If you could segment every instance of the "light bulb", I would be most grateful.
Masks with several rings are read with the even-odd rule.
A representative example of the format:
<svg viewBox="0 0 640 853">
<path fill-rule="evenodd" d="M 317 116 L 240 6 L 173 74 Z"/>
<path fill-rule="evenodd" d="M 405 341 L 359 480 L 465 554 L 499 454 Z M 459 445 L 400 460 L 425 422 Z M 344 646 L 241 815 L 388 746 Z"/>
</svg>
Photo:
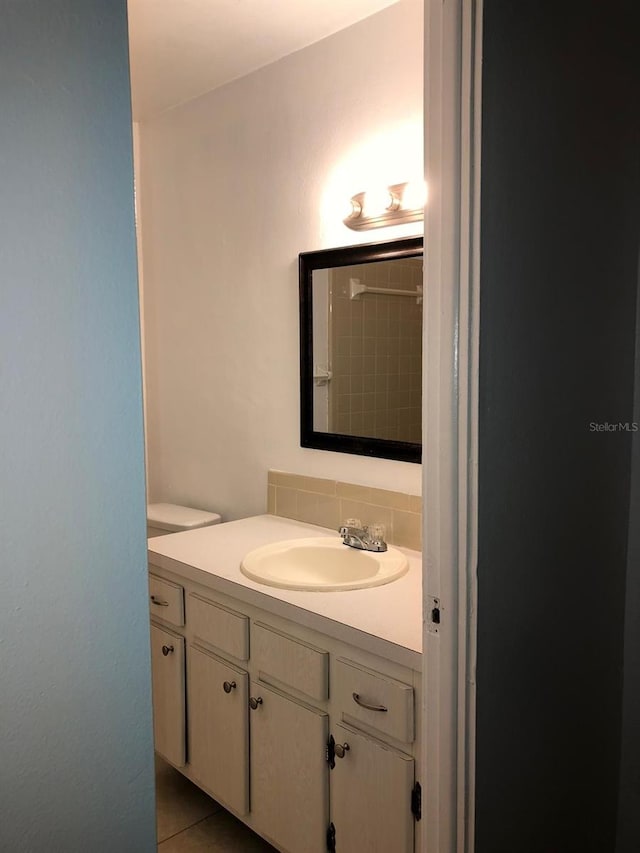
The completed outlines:
<svg viewBox="0 0 640 853">
<path fill-rule="evenodd" d="M 402 202 L 402 207 L 407 210 L 416 210 L 424 207 L 427 199 L 427 186 L 425 181 L 412 181 L 407 184 L 403 193 Z"/>
<path fill-rule="evenodd" d="M 381 216 L 387 210 L 392 209 L 394 201 L 393 197 L 388 188 L 384 187 L 376 187 L 371 190 L 367 190 L 364 199 L 364 207 L 365 215 L 369 217 Z"/>
</svg>

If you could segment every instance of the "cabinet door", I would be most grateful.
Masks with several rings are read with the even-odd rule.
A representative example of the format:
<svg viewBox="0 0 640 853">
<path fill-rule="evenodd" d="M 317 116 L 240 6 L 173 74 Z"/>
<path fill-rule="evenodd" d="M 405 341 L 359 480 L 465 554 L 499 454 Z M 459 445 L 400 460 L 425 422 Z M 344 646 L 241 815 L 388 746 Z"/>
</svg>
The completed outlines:
<svg viewBox="0 0 640 853">
<path fill-rule="evenodd" d="M 263 700 L 250 711 L 251 741 L 251 808 L 257 827 L 288 853 L 325 853 L 328 822 L 328 766 L 326 762 L 326 744 L 328 736 L 328 716 L 255 682 L 251 682 L 251 700 Z"/>
<path fill-rule="evenodd" d="M 248 813 L 249 803 L 248 756 L 248 677 L 245 672 L 229 665 L 209 653 L 190 645 L 188 667 L 189 699 L 189 762 L 193 776 L 218 800 L 242 815 Z"/>
<path fill-rule="evenodd" d="M 151 644 L 154 738 L 156 751 L 176 767 L 184 766 L 186 755 L 185 708 L 185 651 L 184 638 L 152 624 L 151 629 Z"/>
<path fill-rule="evenodd" d="M 337 744 L 349 744 L 343 758 L 336 758 L 335 767 L 331 772 L 331 820 L 335 827 L 336 837 L 336 853 L 413 853 L 414 820 L 411 810 L 411 793 L 414 781 L 414 763 L 413 759 L 363 735 L 358 734 L 340 725 L 335 725 L 332 733 Z"/>
</svg>

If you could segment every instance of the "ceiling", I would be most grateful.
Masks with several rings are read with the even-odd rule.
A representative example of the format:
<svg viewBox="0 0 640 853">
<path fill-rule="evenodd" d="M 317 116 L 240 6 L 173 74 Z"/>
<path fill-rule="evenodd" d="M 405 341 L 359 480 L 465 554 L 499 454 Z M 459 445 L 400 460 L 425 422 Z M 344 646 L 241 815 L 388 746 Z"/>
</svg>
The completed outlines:
<svg viewBox="0 0 640 853">
<path fill-rule="evenodd" d="M 135 120 L 143 120 L 194 98 L 332 34 L 397 2 L 397 0 L 128 0 L 133 110 Z"/>
</svg>

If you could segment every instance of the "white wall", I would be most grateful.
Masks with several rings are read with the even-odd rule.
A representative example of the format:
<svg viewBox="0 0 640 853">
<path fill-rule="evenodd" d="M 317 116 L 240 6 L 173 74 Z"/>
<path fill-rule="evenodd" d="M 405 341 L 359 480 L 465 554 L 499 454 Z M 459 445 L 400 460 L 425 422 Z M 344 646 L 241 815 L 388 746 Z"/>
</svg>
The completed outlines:
<svg viewBox="0 0 640 853">
<path fill-rule="evenodd" d="M 141 174 L 145 300 L 148 453 L 150 498 L 217 510 L 228 519 L 266 510 L 266 472 L 269 467 L 420 494 L 420 465 L 305 449 L 299 447 L 299 353 L 297 257 L 303 251 L 405 236 L 422 230 L 414 225 L 357 234 L 341 224 L 351 194 L 365 189 L 422 176 L 422 3 L 418 0 L 403 1 L 329 38 L 141 125 Z"/>
<path fill-rule="evenodd" d="M 0 652 L 0 850 L 33 853 L 155 850 L 142 419 L 125 0 L 33 0 L 2 5 L 0 32 L 0 82 L 2 98 L 0 133 Z"/>
</svg>

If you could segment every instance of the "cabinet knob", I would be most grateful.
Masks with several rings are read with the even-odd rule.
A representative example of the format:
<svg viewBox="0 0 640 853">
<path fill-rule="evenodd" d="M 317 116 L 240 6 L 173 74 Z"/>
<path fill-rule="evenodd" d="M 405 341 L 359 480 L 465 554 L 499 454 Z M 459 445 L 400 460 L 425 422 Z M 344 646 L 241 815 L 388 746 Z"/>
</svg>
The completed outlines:
<svg viewBox="0 0 640 853">
<path fill-rule="evenodd" d="M 162 648 L 162 653 L 165 657 L 167 656 L 174 651 L 174 646 L 163 645 Z"/>
<path fill-rule="evenodd" d="M 340 758 L 344 758 L 346 754 L 350 749 L 349 744 L 345 742 L 344 744 L 335 744 L 334 751 L 336 757 Z"/>
<path fill-rule="evenodd" d="M 223 689 L 225 693 L 229 694 L 237 686 L 235 681 L 231 682 L 227 681 L 224 681 L 223 685 Z"/>
<path fill-rule="evenodd" d="M 263 704 L 263 700 L 262 697 L 250 697 L 249 702 L 250 707 L 252 710 L 256 710 L 259 706 L 259 705 Z"/>
<path fill-rule="evenodd" d="M 164 607 L 168 607 L 169 603 L 155 595 L 151 595 L 150 598 L 151 602 L 155 605 Z"/>
</svg>

